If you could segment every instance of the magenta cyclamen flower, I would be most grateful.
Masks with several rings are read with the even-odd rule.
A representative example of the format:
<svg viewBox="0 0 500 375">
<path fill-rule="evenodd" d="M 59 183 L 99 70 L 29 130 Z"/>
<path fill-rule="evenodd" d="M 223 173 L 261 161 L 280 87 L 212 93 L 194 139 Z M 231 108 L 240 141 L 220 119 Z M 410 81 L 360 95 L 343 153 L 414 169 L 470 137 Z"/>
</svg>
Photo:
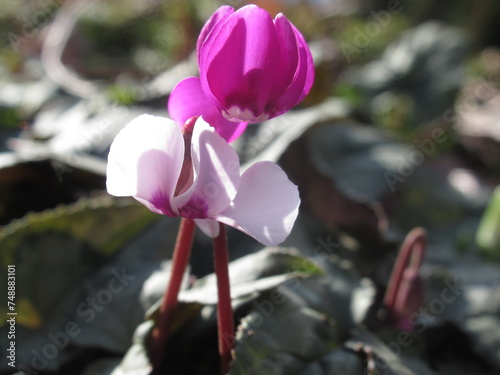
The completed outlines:
<svg viewBox="0 0 500 375">
<path fill-rule="evenodd" d="M 215 12 L 202 29 L 197 45 L 197 52 L 200 78 L 190 77 L 180 82 L 174 89 L 169 100 L 169 110 L 171 117 L 179 123 L 183 123 L 192 116 L 202 115 L 228 141 L 235 139 L 242 133 L 248 123 L 260 122 L 283 114 L 299 103 L 310 91 L 314 78 L 314 67 L 310 51 L 301 33 L 281 13 L 273 20 L 268 12 L 254 5 L 248 5 L 236 11 L 228 6 L 222 6 Z"/>
<path fill-rule="evenodd" d="M 283 241 L 289 234 L 297 215 L 300 201 L 297 188 L 289 181 L 282 169 L 272 162 L 256 163 L 240 175 L 239 159 L 233 148 L 209 125 L 201 118 L 189 120 L 183 129 L 169 119 L 147 115 L 141 115 L 129 123 L 117 136 L 112 144 L 108 158 L 107 177 L 107 191 L 114 196 L 132 196 L 154 212 L 175 217 L 179 216 L 191 219 L 210 237 L 218 236 L 219 228 L 218 221 L 237 228 L 265 245 L 273 246 Z"/>
</svg>

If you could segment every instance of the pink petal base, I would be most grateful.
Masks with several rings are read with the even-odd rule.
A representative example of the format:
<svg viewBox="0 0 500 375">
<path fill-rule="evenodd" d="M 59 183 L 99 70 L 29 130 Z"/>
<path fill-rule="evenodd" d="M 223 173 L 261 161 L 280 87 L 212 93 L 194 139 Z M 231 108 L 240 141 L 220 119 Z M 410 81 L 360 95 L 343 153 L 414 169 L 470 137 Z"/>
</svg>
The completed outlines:
<svg viewBox="0 0 500 375">
<path fill-rule="evenodd" d="M 171 93 L 168 103 L 168 110 L 171 118 L 181 126 L 192 117 L 198 116 L 202 116 L 205 121 L 215 128 L 219 135 L 224 138 L 227 142 L 231 142 L 238 138 L 243 133 L 247 126 L 247 122 L 235 122 L 224 118 L 220 109 L 210 101 L 202 89 L 199 78 L 195 77 L 189 77 L 178 83 Z"/>
</svg>

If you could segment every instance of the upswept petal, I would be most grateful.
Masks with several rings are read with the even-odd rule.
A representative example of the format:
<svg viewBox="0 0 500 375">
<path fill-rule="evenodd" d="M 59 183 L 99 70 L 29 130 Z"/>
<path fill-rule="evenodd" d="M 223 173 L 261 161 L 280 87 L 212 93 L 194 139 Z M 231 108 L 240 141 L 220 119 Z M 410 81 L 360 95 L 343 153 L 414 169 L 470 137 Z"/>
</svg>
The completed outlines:
<svg viewBox="0 0 500 375">
<path fill-rule="evenodd" d="M 218 134 L 228 142 L 232 142 L 241 136 L 247 127 L 248 122 L 235 122 L 227 120 L 222 116 L 217 120 L 211 120 L 210 124 L 215 128 Z M 219 117 L 221 112 L 218 112 Z M 207 122 L 209 119 L 207 116 Z"/>
<path fill-rule="evenodd" d="M 259 118 L 265 111 L 265 106 L 274 85 L 276 73 L 279 69 L 280 53 L 277 34 L 273 21 L 266 11 L 254 5 L 249 5 L 240 9 L 225 20 L 218 33 L 211 33 L 202 47 L 200 57 L 200 77 L 203 90 L 212 94 L 220 107 L 230 111 L 231 108 L 239 109 L 241 113 L 251 112 L 253 116 L 247 116 L 243 120 L 252 122 L 253 118 Z"/>
<path fill-rule="evenodd" d="M 212 31 L 216 33 L 222 24 L 225 19 L 234 13 L 234 9 L 227 5 L 225 5 L 218 8 L 205 24 L 201 31 L 197 41 L 197 45 L 196 48 L 198 61 L 199 63 L 201 49 L 207 38 Z"/>
<path fill-rule="evenodd" d="M 309 49 L 305 40 L 300 32 L 291 23 L 291 26 L 294 31 L 297 43 L 299 54 L 299 62 L 296 74 L 291 84 L 283 95 L 273 102 L 269 104 L 269 108 L 273 110 L 271 117 L 276 117 L 288 111 L 302 101 L 309 92 L 313 84 L 315 72 L 314 69 L 314 63 Z"/>
<path fill-rule="evenodd" d="M 285 16 L 280 13 L 275 18 L 274 22 L 280 47 L 280 55 L 279 71 L 277 74 L 276 80 L 271 97 L 275 99 L 281 96 L 290 85 L 295 77 L 299 61 L 299 54 L 296 36 L 291 24 Z"/>
<path fill-rule="evenodd" d="M 194 179 L 192 184 L 186 192 L 174 198 L 174 204 L 178 209 L 181 216 L 188 218 L 212 218 L 225 208 L 235 197 L 240 181 L 239 159 L 234 149 L 222 138 L 218 135 L 214 129 L 201 118 L 195 122 L 192 138 L 191 154 L 194 174 Z"/>
<path fill-rule="evenodd" d="M 296 104 L 303 100 L 310 91 L 314 83 L 315 74 L 315 70 L 314 63 L 310 50 L 307 43 L 302 34 L 293 24 L 291 24 L 296 36 L 298 43 L 300 54 L 302 60 L 306 59 L 305 76 L 304 85 L 301 94 L 297 100 L 296 99 Z M 302 66 L 301 69 L 305 69 Z"/>
<path fill-rule="evenodd" d="M 235 140 L 243 133 L 247 126 L 247 122 L 233 122 L 226 119 L 222 116 L 221 111 L 208 98 L 202 89 L 199 78 L 195 77 L 188 77 L 177 84 L 172 91 L 168 101 L 168 110 L 171 117 L 174 120 L 181 126 L 190 118 L 196 116 L 201 116 L 228 142 Z"/>
<path fill-rule="evenodd" d="M 222 211 L 215 219 L 238 229 L 251 236 L 266 246 L 275 246 L 284 241 L 291 231 L 298 212 L 300 201 L 297 187 L 289 181 L 286 175 L 280 167 L 271 162 L 264 161 L 256 163 L 246 170 L 241 177 L 238 192 L 231 205 Z"/>
<path fill-rule="evenodd" d="M 133 120 L 122 129 L 113 142 L 109 151 L 107 170 L 107 189 L 110 194 L 117 196 L 133 196 L 153 211 L 171 216 L 177 216 L 177 211 L 171 204 L 182 165 L 184 153 L 184 143 L 181 131 L 175 122 L 165 118 L 148 115 L 141 115 Z"/>
<path fill-rule="evenodd" d="M 198 77 L 188 77 L 179 82 L 173 89 L 169 97 L 167 107 L 170 117 L 182 128 L 187 120 L 195 116 L 205 116 L 213 108 L 217 109 L 213 103 L 209 101 L 202 89 Z"/>
</svg>

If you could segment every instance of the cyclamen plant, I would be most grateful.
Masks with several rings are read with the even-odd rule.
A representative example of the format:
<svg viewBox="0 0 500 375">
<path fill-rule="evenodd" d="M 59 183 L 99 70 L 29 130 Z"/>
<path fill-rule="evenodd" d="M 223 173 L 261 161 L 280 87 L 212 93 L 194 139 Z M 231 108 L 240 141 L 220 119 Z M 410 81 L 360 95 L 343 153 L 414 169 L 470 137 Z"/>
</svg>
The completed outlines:
<svg viewBox="0 0 500 375">
<path fill-rule="evenodd" d="M 148 115 L 142 115 L 129 123 L 116 137 L 110 149 L 107 172 L 107 191 L 114 196 L 132 196 L 154 212 L 168 216 L 192 219 L 205 234 L 214 238 L 219 234 L 219 222 L 233 226 L 268 246 L 274 246 L 282 242 L 290 232 L 297 215 L 299 199 L 296 187 L 290 183 L 282 169 L 272 162 L 259 162 L 250 167 L 241 176 L 239 159 L 233 148 L 215 132 L 213 128 L 201 118 L 193 118 L 186 123 L 182 130 L 170 119 Z"/>
<path fill-rule="evenodd" d="M 273 246 L 283 241 L 289 234 L 297 215 L 300 201 L 297 189 L 287 178 L 281 168 L 271 162 L 256 163 L 240 175 L 239 159 L 234 149 L 201 118 L 191 118 L 182 129 L 170 119 L 146 115 L 142 115 L 130 122 L 118 135 L 111 146 L 108 158 L 107 177 L 107 191 L 114 196 L 132 196 L 155 213 L 184 218 L 174 256 L 172 274 L 159 325 L 153 334 L 153 353 L 163 347 L 168 336 L 170 321 L 175 311 L 177 297 L 189 255 L 195 222 L 204 233 L 216 240 L 216 262 L 223 257 L 222 264 L 216 263 L 217 276 L 227 279 L 227 259 L 222 222 L 235 227 L 266 245 Z M 229 295 L 218 296 L 230 305 L 221 321 L 233 331 L 227 320 L 232 320 Z M 160 362 L 161 354 L 155 354 L 155 361 Z M 228 347 L 223 350 L 226 356 L 231 354 Z M 229 288 L 223 281 L 222 290 Z"/>
<path fill-rule="evenodd" d="M 107 191 L 114 196 L 132 196 L 153 212 L 182 219 L 172 261 L 172 271 L 159 316 L 151 337 L 150 348 L 154 368 L 159 372 L 178 303 L 177 298 L 188 261 L 196 225 L 213 240 L 215 266 L 218 288 L 217 316 L 221 373 L 228 373 L 234 336 L 228 269 L 228 254 L 225 225 L 229 225 L 251 236 L 264 245 L 274 246 L 284 241 L 290 233 L 298 213 L 300 201 L 297 187 L 291 183 L 280 167 L 271 162 L 258 162 L 241 174 L 239 159 L 235 151 L 227 142 L 234 140 L 244 131 L 248 123 L 257 122 L 283 114 L 301 101 L 310 90 L 314 77 L 314 69 L 310 52 L 300 32 L 281 14 L 274 19 L 264 10 L 254 5 L 249 5 L 236 11 L 227 5 L 219 8 L 202 29 L 197 47 L 200 78 L 190 77 L 180 82 L 172 92 L 168 105 L 170 115 L 176 122 L 166 118 L 144 115 L 133 120 L 118 134 L 110 148 L 107 171 Z"/>
</svg>

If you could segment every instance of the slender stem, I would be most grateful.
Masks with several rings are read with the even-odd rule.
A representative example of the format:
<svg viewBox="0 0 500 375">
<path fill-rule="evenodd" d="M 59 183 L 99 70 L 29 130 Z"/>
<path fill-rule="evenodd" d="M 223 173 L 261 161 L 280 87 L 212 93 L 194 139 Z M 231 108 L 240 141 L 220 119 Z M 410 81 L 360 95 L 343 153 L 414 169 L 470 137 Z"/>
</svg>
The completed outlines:
<svg viewBox="0 0 500 375">
<path fill-rule="evenodd" d="M 220 370 L 222 375 L 226 375 L 229 370 L 229 365 L 232 358 L 231 354 L 234 344 L 234 321 L 231 303 L 229 274 L 228 269 L 229 260 L 228 253 L 227 238 L 224 224 L 219 223 L 219 235 L 213 240 L 215 271 L 217 279 L 218 295 L 217 317 L 218 321 L 218 343 L 220 358 Z"/>
<path fill-rule="evenodd" d="M 178 305 L 178 296 L 184 275 L 188 262 L 193 240 L 195 229 L 195 225 L 194 221 L 190 219 L 182 218 L 180 225 L 172 260 L 171 273 L 169 282 L 164 297 L 162 305 L 160 309 L 158 321 L 152 333 L 152 360 L 155 368 L 159 368 L 168 340 L 170 333 L 172 321 Z"/>
</svg>

